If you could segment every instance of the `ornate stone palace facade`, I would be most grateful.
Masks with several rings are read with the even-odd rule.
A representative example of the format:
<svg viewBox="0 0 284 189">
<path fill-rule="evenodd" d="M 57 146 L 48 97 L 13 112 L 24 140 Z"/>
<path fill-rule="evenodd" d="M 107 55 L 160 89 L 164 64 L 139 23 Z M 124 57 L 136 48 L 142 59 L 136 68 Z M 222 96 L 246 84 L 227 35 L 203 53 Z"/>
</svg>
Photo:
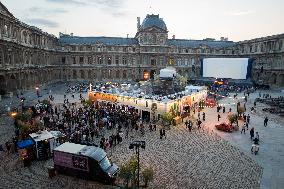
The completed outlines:
<svg viewBox="0 0 284 189">
<path fill-rule="evenodd" d="M 165 67 L 169 64 L 173 65 L 181 75 L 191 78 L 200 76 L 201 59 L 211 57 L 242 57 L 253 58 L 253 80 L 257 82 L 261 82 L 278 86 L 284 86 L 284 34 L 277 35 L 238 42 L 227 41 L 226 39 L 218 41 L 211 39 L 197 40 L 169 39 L 166 25 L 159 15 L 147 15 L 141 25 L 139 17 L 137 20 L 137 32 L 135 38 L 105 37 L 78 37 L 72 35 L 60 34 L 59 38 L 49 34 L 37 28 L 23 23 L 13 16 L 0 1 L 0 90 L 11 91 L 33 87 L 40 84 L 61 80 L 124 81 L 132 81 L 144 79 L 151 77 L 161 69 Z"/>
</svg>

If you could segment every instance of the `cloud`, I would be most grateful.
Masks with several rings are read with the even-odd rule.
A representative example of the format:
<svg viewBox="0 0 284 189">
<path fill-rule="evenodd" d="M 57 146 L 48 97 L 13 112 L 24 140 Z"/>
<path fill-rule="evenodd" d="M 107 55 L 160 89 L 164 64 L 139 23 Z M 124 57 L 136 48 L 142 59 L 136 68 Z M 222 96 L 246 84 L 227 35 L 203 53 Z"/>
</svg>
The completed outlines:
<svg viewBox="0 0 284 189">
<path fill-rule="evenodd" d="M 87 5 L 86 2 L 81 0 L 82 1 L 78 0 L 45 0 L 48 2 L 57 3 L 66 5 L 70 4 L 68 5 Z"/>
<path fill-rule="evenodd" d="M 232 12 L 228 13 L 229 15 L 236 16 L 241 16 L 250 14 L 254 13 L 254 11 L 248 10 L 249 11 L 244 11 Z"/>
<path fill-rule="evenodd" d="M 59 26 L 60 25 L 56 22 L 41 18 L 32 18 L 24 20 L 30 24 L 35 25 L 37 25 L 44 26 L 52 28 L 55 28 Z"/>
<path fill-rule="evenodd" d="M 30 8 L 26 11 L 35 15 L 47 16 L 49 15 L 60 14 L 69 12 L 67 10 L 58 8 L 54 9 L 47 9 L 39 7 L 32 7 Z"/>
<path fill-rule="evenodd" d="M 115 17 L 120 17 L 124 16 L 128 14 L 127 11 L 123 10 L 124 6 L 126 0 L 44 0 L 51 3 L 55 3 L 64 5 L 77 6 L 85 7 L 87 6 L 91 7 L 95 7 L 101 10 L 105 13 L 111 15 Z M 58 12 L 55 13 L 60 13 L 60 10 L 64 10 L 62 9 L 58 9 Z"/>
</svg>

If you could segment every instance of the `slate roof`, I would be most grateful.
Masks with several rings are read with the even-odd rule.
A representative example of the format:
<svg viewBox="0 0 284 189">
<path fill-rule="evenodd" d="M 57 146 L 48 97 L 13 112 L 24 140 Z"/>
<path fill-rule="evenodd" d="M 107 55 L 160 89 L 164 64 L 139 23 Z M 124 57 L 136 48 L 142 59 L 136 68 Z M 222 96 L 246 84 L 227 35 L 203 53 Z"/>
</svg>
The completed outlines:
<svg viewBox="0 0 284 189">
<path fill-rule="evenodd" d="M 155 26 L 162 29 L 167 31 L 167 28 L 165 23 L 160 17 L 159 19 L 159 15 L 153 15 L 155 14 L 149 15 L 149 13 L 143 21 L 140 28 L 143 29 L 144 29 Z"/>
<path fill-rule="evenodd" d="M 138 44 L 138 41 L 134 38 L 130 38 L 112 37 L 86 37 L 68 36 L 63 36 L 59 38 L 59 42 L 63 44 L 91 44 L 102 43 L 106 45 L 129 45 Z"/>
<path fill-rule="evenodd" d="M 233 46 L 235 43 L 232 41 L 214 41 L 198 40 L 194 40 L 176 39 L 168 39 L 167 42 L 168 45 L 170 45 L 187 48 L 196 48 L 204 45 L 207 46 L 214 48 L 224 48 Z"/>
<path fill-rule="evenodd" d="M 68 44 L 73 45 L 71 44 L 79 45 L 77 44 L 85 45 L 89 45 L 93 44 L 102 43 L 106 45 L 138 45 L 138 43 L 137 39 L 133 38 L 110 37 L 88 37 L 68 36 L 62 36 L 59 38 L 59 42 L 63 44 Z M 171 45 L 186 48 L 197 48 L 204 45 L 207 46 L 214 48 L 224 48 L 232 46 L 236 44 L 232 41 L 216 41 L 196 40 L 176 39 L 168 39 L 167 41 L 167 45 Z"/>
</svg>

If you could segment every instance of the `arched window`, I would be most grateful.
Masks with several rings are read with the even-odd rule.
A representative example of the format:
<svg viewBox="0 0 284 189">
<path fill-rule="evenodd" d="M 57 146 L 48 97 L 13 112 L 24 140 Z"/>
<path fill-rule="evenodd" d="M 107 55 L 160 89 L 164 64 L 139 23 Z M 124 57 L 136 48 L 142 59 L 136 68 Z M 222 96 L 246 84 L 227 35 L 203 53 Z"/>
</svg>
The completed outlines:
<svg viewBox="0 0 284 189">
<path fill-rule="evenodd" d="M 120 78 L 120 71 L 118 70 L 116 70 L 116 78 Z"/>
<path fill-rule="evenodd" d="M 111 57 L 108 57 L 107 61 L 109 66 L 110 65 L 111 65 L 112 60 Z"/>
<path fill-rule="evenodd" d="M 127 71 L 125 69 L 123 72 L 123 78 L 126 79 L 127 77 Z"/>
<path fill-rule="evenodd" d="M 8 36 L 8 27 L 5 23 L 4 28 L 4 35 L 7 36 Z"/>
</svg>

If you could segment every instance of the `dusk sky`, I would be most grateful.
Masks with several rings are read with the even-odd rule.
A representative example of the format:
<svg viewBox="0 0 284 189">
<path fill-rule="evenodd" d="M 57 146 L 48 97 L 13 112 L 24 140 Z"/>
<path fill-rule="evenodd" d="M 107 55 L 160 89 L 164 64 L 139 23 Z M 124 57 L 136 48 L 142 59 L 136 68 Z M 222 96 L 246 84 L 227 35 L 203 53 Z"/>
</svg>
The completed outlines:
<svg viewBox="0 0 284 189">
<path fill-rule="evenodd" d="M 97 36 L 126 37 L 128 33 L 130 37 L 134 37 L 136 32 L 136 18 L 140 17 L 142 22 L 147 14 L 159 14 L 164 20 L 167 26 L 169 33 L 169 39 L 173 34 L 179 39 L 203 39 L 208 37 L 218 39 L 223 36 L 229 38 L 229 40 L 237 41 L 284 33 L 284 0 L 0 0 L 15 17 L 28 24 L 36 26 L 43 30 L 58 36 L 59 32 L 73 33 L 78 36 Z"/>
</svg>

